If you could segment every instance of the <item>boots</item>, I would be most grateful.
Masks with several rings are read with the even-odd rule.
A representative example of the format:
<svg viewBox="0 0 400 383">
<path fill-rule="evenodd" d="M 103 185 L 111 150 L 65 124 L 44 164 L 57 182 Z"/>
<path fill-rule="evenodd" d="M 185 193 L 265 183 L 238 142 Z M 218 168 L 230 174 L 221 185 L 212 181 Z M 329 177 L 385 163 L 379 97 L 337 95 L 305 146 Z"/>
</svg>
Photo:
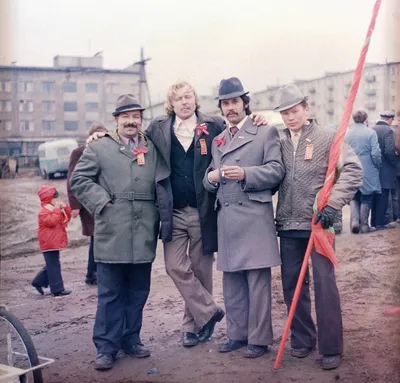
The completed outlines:
<svg viewBox="0 0 400 383">
<path fill-rule="evenodd" d="M 376 230 L 374 227 L 370 227 L 368 223 L 369 217 L 369 215 L 371 207 L 369 203 L 361 203 L 360 208 L 360 213 L 361 229 L 361 233 L 367 233 L 372 232 Z"/>
<path fill-rule="evenodd" d="M 351 232 L 356 234 L 359 233 L 360 229 L 360 205 L 359 201 L 353 200 L 350 203 L 351 214 L 350 219 L 350 228 Z"/>
</svg>

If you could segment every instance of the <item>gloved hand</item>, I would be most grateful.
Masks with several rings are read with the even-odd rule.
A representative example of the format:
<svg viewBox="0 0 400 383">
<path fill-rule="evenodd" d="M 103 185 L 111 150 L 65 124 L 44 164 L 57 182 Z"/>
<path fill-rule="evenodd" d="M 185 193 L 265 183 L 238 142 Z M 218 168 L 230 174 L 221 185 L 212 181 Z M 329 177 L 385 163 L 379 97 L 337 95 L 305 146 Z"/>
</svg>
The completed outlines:
<svg viewBox="0 0 400 383">
<path fill-rule="evenodd" d="M 324 229 L 328 229 L 329 227 L 333 226 L 335 218 L 337 214 L 337 210 L 331 207 L 331 206 L 327 206 L 321 210 L 317 215 L 316 217 L 315 224 L 316 224 L 320 221 L 321 221 L 321 225 Z"/>
</svg>

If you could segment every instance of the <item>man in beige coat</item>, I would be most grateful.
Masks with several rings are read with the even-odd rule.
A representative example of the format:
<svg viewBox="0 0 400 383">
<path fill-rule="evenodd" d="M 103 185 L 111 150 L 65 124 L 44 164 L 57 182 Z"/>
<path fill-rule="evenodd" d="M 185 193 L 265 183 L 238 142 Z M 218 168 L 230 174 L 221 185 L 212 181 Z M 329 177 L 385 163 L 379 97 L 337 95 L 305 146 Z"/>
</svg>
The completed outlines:
<svg viewBox="0 0 400 383">
<path fill-rule="evenodd" d="M 223 291 L 226 310 L 228 340 L 220 346 L 220 352 L 230 352 L 249 344 L 244 356 L 250 358 L 258 357 L 264 354 L 273 340 L 271 312 L 271 267 L 280 265 L 280 260 L 276 235 L 271 193 L 271 189 L 279 184 L 285 174 L 281 156 L 279 134 L 277 128 L 270 126 L 255 127 L 248 116 L 251 112 L 249 105 L 250 100 L 237 77 L 221 81 L 218 98 L 219 106 L 229 123 L 229 127 L 214 139 L 212 149 L 212 162 L 206 173 L 204 184 L 206 189 L 217 194 L 216 207 L 218 214 L 218 246 L 217 269 L 223 272 Z"/>
</svg>

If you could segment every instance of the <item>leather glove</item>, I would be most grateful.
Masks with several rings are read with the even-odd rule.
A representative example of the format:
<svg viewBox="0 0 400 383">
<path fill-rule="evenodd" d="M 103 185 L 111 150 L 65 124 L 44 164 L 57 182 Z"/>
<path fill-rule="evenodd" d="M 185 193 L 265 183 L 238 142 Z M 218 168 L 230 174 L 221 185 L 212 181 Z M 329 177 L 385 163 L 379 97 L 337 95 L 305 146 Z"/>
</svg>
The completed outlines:
<svg viewBox="0 0 400 383">
<path fill-rule="evenodd" d="M 337 214 L 337 210 L 331 207 L 331 206 L 327 206 L 321 210 L 317 215 L 316 217 L 315 224 L 317 224 L 320 220 L 322 228 L 327 229 L 333 226 L 335 218 Z"/>
</svg>

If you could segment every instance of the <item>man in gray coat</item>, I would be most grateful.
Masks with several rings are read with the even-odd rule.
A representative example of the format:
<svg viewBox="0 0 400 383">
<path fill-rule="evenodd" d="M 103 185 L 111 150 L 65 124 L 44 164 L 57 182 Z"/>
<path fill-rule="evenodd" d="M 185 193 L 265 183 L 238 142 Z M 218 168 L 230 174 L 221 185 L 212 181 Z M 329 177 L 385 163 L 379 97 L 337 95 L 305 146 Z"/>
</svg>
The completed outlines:
<svg viewBox="0 0 400 383">
<path fill-rule="evenodd" d="M 282 280 L 285 303 L 290 308 L 302 264 L 310 236 L 313 207 L 318 192 L 324 184 L 328 166 L 329 153 L 336 133 L 333 129 L 320 127 L 313 120 L 308 120 L 309 110 L 307 99 L 297 86 L 290 84 L 281 89 L 278 106 L 275 110 L 280 112 L 286 126 L 285 135 L 281 140 L 283 161 L 285 166 L 286 174 L 279 188 L 276 222 L 280 243 L 282 266 Z M 343 348 L 343 340 L 342 319 L 339 294 L 335 279 L 334 266 L 328 258 L 313 249 L 311 257 L 312 261 L 315 295 L 315 305 L 318 329 L 318 345 L 320 354 L 322 354 L 321 365 L 322 369 L 334 369 L 340 365 Z M 332 227 L 338 211 L 349 203 L 362 183 L 363 173 L 358 158 L 347 144 L 344 144 L 343 151 L 338 164 L 336 181 L 326 207 L 318 213 L 318 218 L 324 229 Z M 309 276 L 307 272 L 291 327 L 291 335 L 292 357 L 306 358 L 315 347 L 317 338 L 315 325 L 311 315 L 311 305 L 309 287 Z"/>
<path fill-rule="evenodd" d="M 377 229 L 369 226 L 369 216 L 373 197 L 375 193 L 381 193 L 381 188 L 379 176 L 379 171 L 382 164 L 381 153 L 376 132 L 371 128 L 368 127 L 368 116 L 366 112 L 362 110 L 358 110 L 353 115 L 353 119 L 355 123 L 348 131 L 346 135 L 345 140 L 352 148 L 358 157 L 362 165 L 363 171 L 363 183 L 350 203 L 351 213 L 351 221 L 350 219 L 351 232 L 356 233 L 368 233 Z"/>
<path fill-rule="evenodd" d="M 140 332 L 142 324 L 143 309 L 149 295 L 151 267 L 156 253 L 157 238 L 159 231 L 159 214 L 156 202 L 156 182 L 162 179 L 164 170 L 158 166 L 158 154 L 151 141 L 140 132 L 143 110 L 135 96 L 129 94 L 120 96 L 114 113 L 117 129 L 116 133 L 108 133 L 104 139 L 93 143 L 85 149 L 70 180 L 71 189 L 75 196 L 89 212 L 95 216 L 94 252 L 97 265 L 98 305 L 94 328 L 93 338 L 97 351 L 95 366 L 96 370 L 105 370 L 113 367 L 117 352 L 121 349 L 130 356 L 141 358 L 150 356 L 150 351 L 143 346 L 140 339 Z"/>
<path fill-rule="evenodd" d="M 217 193 L 216 208 L 218 215 L 218 246 L 217 269 L 223 272 L 223 292 L 226 311 L 228 340 L 220 346 L 220 352 L 230 352 L 248 344 L 244 357 L 255 358 L 264 354 L 273 340 L 272 333 L 271 302 L 271 267 L 280 265 L 280 261 L 274 221 L 271 189 L 279 184 L 285 174 L 281 157 L 279 132 L 276 127 L 270 126 L 255 127 L 250 118 L 250 100 L 237 77 L 221 81 L 219 89 L 219 107 L 229 123 L 229 127 L 214 139 L 212 147 L 212 162 L 206 173 L 204 180 L 204 187 L 211 192 Z"/>
</svg>

